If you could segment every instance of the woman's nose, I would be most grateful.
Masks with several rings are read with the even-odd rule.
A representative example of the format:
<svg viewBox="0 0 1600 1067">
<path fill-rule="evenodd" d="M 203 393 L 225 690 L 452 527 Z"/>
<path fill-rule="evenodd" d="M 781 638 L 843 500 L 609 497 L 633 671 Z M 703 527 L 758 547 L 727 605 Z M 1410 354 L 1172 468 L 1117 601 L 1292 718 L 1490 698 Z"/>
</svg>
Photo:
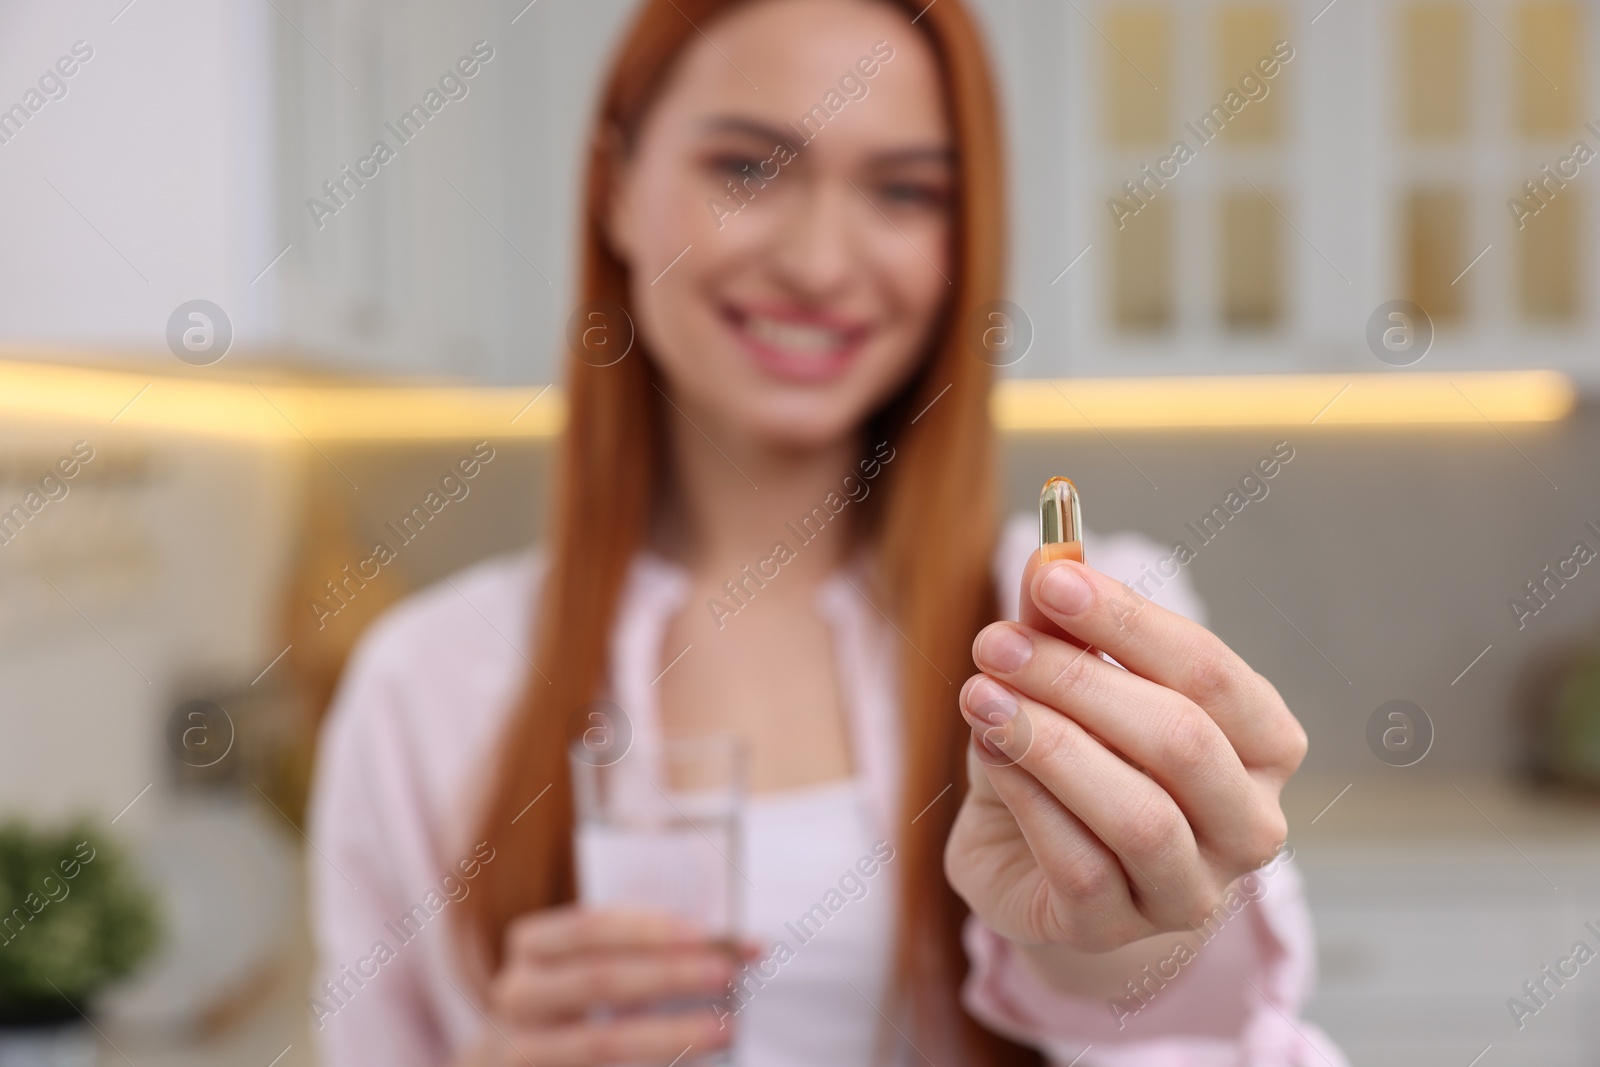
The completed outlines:
<svg viewBox="0 0 1600 1067">
<path fill-rule="evenodd" d="M 858 209 L 868 207 L 848 179 L 808 182 L 801 196 L 789 198 L 784 216 L 774 235 L 773 262 L 782 280 L 809 296 L 821 297 L 835 293 L 851 281 L 860 247 L 858 243 L 862 221 Z"/>
</svg>

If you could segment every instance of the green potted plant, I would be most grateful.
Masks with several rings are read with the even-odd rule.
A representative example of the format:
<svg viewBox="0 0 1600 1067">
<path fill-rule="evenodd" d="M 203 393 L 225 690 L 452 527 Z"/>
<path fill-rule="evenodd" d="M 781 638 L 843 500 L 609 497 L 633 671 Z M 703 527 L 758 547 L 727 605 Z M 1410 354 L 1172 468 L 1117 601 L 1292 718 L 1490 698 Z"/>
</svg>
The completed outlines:
<svg viewBox="0 0 1600 1067">
<path fill-rule="evenodd" d="M 1557 777 L 1566 783 L 1593 789 L 1600 788 L 1600 639 L 1595 639 L 1572 657 L 1555 695 L 1554 712 L 1548 735 L 1549 762 Z"/>
<path fill-rule="evenodd" d="M 131 971 L 155 948 L 158 935 L 156 904 L 124 854 L 86 819 L 58 830 L 42 830 L 15 819 L 0 824 L 0 1067 L 91 1067 L 95 1060 L 97 1038 L 84 1021 L 99 992 Z"/>
</svg>

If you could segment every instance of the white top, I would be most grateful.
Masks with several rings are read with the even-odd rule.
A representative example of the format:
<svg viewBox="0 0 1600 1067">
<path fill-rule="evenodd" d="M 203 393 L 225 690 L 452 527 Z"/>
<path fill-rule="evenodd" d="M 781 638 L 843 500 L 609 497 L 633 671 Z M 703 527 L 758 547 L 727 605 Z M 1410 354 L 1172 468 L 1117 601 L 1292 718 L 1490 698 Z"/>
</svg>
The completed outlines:
<svg viewBox="0 0 1600 1067">
<path fill-rule="evenodd" d="M 748 801 L 744 845 L 744 928 L 770 948 L 739 979 L 729 1005 L 737 1021 L 736 1062 L 771 1067 L 868 1067 L 881 1020 L 871 1002 L 881 1003 L 892 950 L 897 884 L 893 847 L 873 832 L 865 794 L 858 778 L 760 795 Z"/>
</svg>

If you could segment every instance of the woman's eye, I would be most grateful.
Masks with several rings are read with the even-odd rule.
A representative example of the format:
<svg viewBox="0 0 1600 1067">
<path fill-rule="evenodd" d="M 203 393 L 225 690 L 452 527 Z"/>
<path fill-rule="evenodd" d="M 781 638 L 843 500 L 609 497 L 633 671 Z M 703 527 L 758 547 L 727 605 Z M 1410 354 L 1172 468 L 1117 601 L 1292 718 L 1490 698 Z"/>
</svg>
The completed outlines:
<svg viewBox="0 0 1600 1067">
<path fill-rule="evenodd" d="M 709 159 L 709 169 L 718 175 L 732 177 L 739 177 L 750 171 L 756 171 L 760 166 L 762 161 L 753 157 L 736 154 L 719 154 Z"/>
<path fill-rule="evenodd" d="M 940 207 L 945 204 L 948 194 L 943 187 L 927 183 L 911 182 L 890 182 L 880 186 L 880 195 L 886 200 L 896 205 L 912 207 Z"/>
</svg>

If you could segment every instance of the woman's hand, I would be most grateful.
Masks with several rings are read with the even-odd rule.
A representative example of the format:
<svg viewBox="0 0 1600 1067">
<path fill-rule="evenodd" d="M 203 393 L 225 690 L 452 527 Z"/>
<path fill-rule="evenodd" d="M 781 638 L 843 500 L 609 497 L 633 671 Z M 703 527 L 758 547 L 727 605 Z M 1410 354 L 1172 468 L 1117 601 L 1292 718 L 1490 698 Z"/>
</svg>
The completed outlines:
<svg viewBox="0 0 1600 1067">
<path fill-rule="evenodd" d="M 961 694 L 961 709 L 974 731 L 968 757 L 970 786 L 946 847 L 946 876 L 978 916 L 1010 940 L 1101 954 L 1161 932 L 1193 928 L 1208 916 L 1234 880 L 1272 860 L 1287 836 L 1278 794 L 1306 754 L 1306 734 L 1273 687 L 1208 630 L 1141 597 L 1127 587 L 1076 561 L 1041 564 L 1036 551 L 1023 575 L 1023 626 L 1001 621 L 982 630 L 974 644 L 974 658 L 983 673 L 970 677 Z M 1109 652 L 1122 667 L 1103 660 L 1093 649 Z"/>
<path fill-rule="evenodd" d="M 562 906 L 527 915 L 507 929 L 505 963 L 491 984 L 489 1008 L 494 1027 L 455 1065 L 460 1067 L 581 1067 L 622 1062 L 669 1064 L 691 1047 L 702 1052 L 725 1047 L 731 1042 L 733 1018 L 702 1005 L 670 1011 L 659 1006 L 665 1000 L 703 1001 L 726 995 L 738 964 L 724 942 L 711 941 L 684 920 L 661 912 Z M 595 1008 L 616 1013 L 608 1018 L 594 1017 Z M 741 946 L 740 953 L 753 954 L 753 946 Z"/>
</svg>

